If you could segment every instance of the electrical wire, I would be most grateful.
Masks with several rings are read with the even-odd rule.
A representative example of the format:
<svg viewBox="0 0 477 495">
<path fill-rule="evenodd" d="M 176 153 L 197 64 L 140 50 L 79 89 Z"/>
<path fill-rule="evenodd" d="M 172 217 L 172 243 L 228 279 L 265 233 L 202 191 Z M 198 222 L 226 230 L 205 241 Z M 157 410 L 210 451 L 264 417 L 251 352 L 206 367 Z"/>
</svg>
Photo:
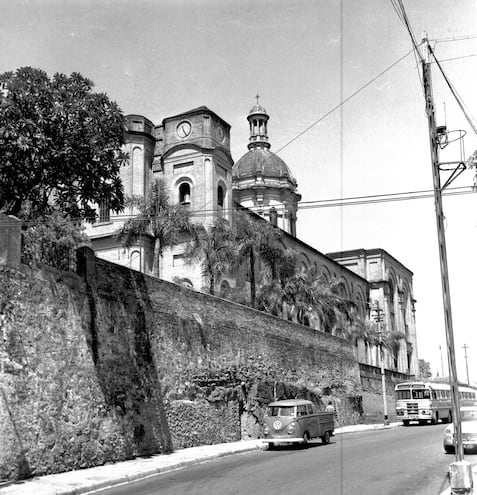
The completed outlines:
<svg viewBox="0 0 477 495">
<path fill-rule="evenodd" d="M 331 114 L 341 107 L 359 93 L 369 86 L 374 82 L 380 77 L 400 63 L 403 60 L 412 52 L 413 52 L 414 48 L 411 49 L 392 64 L 386 68 L 358 89 L 345 99 L 343 100 L 317 120 L 311 124 L 289 141 L 278 149 L 275 153 L 277 154 L 298 139 L 312 128 L 322 121 Z"/>
<path fill-rule="evenodd" d="M 466 40 L 477 39 L 477 35 L 469 35 L 465 36 L 457 37 L 445 38 L 429 40 L 430 41 L 432 41 L 436 43 L 449 42 Z"/>
<path fill-rule="evenodd" d="M 473 117 L 470 113 L 465 104 L 463 100 L 457 92 L 456 88 L 452 84 L 440 63 L 437 59 L 434 52 L 430 46 L 429 48 L 430 54 L 436 63 L 453 96 L 454 96 L 466 119 L 476 135 L 477 135 L 477 126 Z"/>
<path fill-rule="evenodd" d="M 462 56 L 454 57 L 445 59 L 441 59 L 440 62 L 446 62 L 456 60 L 473 57 L 477 56 L 477 53 L 472 53 L 474 54 L 470 54 Z M 436 62 L 431 62 L 434 63 Z"/>
<path fill-rule="evenodd" d="M 384 203 L 398 201 L 405 201 L 432 198 L 434 194 L 433 190 L 416 190 L 402 192 L 359 196 L 355 196 L 317 200 L 311 200 L 298 204 L 298 210 L 363 205 Z M 443 196 L 451 196 L 471 194 L 475 194 L 475 190 L 473 186 L 458 186 L 460 187 L 447 188 L 442 193 Z M 151 220 L 147 218 L 141 219 L 137 215 L 125 214 L 112 215 L 107 223 L 124 222 L 132 218 L 146 223 Z M 198 217 L 216 212 L 216 209 L 200 209 L 196 210 L 189 210 L 190 217 Z M 42 220 L 34 219 L 26 220 L 22 223 L 27 226 L 38 225 L 46 225 L 49 223 Z M 232 215 L 237 213 L 236 208 L 223 208 L 222 213 Z M 16 222 L 7 220 L 1 225 L 10 226 L 18 225 Z M 285 210 L 285 206 L 276 205 L 275 209 L 280 212 Z M 247 209 L 254 212 L 262 210 L 258 207 L 250 207 Z"/>
<path fill-rule="evenodd" d="M 411 39 L 412 44 L 416 54 L 417 54 L 421 63 L 424 61 L 423 57 L 419 50 L 420 44 L 417 43 L 416 38 L 413 31 L 402 1 L 403 0 L 391 0 L 392 3 L 397 13 L 408 33 Z"/>
</svg>

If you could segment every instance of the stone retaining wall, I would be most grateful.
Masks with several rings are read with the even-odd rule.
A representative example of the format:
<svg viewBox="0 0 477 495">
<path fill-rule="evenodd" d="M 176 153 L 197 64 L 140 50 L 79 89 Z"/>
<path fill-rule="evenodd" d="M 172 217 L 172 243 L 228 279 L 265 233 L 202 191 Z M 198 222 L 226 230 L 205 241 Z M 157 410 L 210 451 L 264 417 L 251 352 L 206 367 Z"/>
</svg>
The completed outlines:
<svg viewBox="0 0 477 495">
<path fill-rule="evenodd" d="M 0 478 L 12 478 L 75 469 L 188 446 L 217 443 L 259 436 L 264 406 L 274 398 L 297 397 L 311 398 L 317 405 L 334 400 L 341 424 L 360 422 L 362 415 L 360 373 L 350 342 L 214 297 L 187 289 L 96 258 L 91 250 L 85 248 L 79 251 L 79 276 L 50 268 L 0 267 L 0 298 L 7 317 L 1 322 L 7 345 L 2 358 L 0 428 Z"/>
</svg>

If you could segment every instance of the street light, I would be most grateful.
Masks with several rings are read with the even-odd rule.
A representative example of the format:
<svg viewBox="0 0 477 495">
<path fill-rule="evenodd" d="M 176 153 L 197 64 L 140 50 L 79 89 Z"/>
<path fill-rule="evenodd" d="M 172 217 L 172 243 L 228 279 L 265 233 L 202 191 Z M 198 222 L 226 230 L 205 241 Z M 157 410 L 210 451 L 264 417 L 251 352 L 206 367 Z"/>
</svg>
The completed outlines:
<svg viewBox="0 0 477 495">
<path fill-rule="evenodd" d="M 467 349 L 469 349 L 469 347 L 465 344 L 464 343 L 463 350 L 464 348 L 465 357 L 466 367 L 467 385 L 470 385 L 469 374 L 468 366 L 468 362 Z"/>
<path fill-rule="evenodd" d="M 382 336 L 381 324 L 384 318 L 383 316 L 384 312 L 380 307 L 378 301 L 376 301 L 373 311 L 374 315 L 373 317 L 376 322 L 378 327 L 379 345 L 379 355 L 381 374 L 382 389 L 383 399 L 383 404 L 384 424 L 387 425 L 389 424 L 387 407 L 386 386 L 384 363 L 383 334 Z"/>
</svg>

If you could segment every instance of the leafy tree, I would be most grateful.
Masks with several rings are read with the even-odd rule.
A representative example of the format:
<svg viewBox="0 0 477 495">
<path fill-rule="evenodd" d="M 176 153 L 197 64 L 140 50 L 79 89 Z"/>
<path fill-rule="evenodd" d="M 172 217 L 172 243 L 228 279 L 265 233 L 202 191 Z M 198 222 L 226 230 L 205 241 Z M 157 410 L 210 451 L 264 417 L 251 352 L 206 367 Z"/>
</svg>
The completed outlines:
<svg viewBox="0 0 477 495">
<path fill-rule="evenodd" d="M 384 347 L 390 351 L 393 362 L 394 367 L 397 368 L 398 366 L 398 358 L 401 342 L 405 338 L 405 334 L 400 331 L 393 331 L 386 334 L 383 339 L 383 343 Z"/>
<path fill-rule="evenodd" d="M 54 209 L 59 210 L 72 219 L 82 218 L 94 221 L 96 214 L 93 205 L 106 201 L 112 210 L 117 212 L 122 209 L 124 200 L 119 171 L 125 159 L 122 149 L 124 128 L 123 117 L 117 105 L 104 94 L 92 92 L 93 83 L 78 73 L 74 73 L 69 76 L 57 73 L 50 79 L 43 70 L 23 66 L 15 72 L 0 73 L 0 82 L 7 88 L 0 96 L 0 211 L 17 216 L 27 201 L 37 217 L 48 215 Z"/>
<path fill-rule="evenodd" d="M 430 363 L 424 360 L 425 359 L 420 359 L 418 360 L 419 370 L 419 376 L 423 378 L 430 378 L 432 375 Z"/>
<path fill-rule="evenodd" d="M 54 266 L 63 270 L 70 270 L 74 269 L 76 259 L 75 250 L 82 246 L 90 244 L 89 238 L 83 233 L 84 228 L 79 220 L 75 220 L 65 216 L 58 212 L 53 212 L 52 214 L 44 216 L 33 221 L 27 222 L 27 227 L 24 233 L 23 240 L 23 251 L 24 261 L 29 264 L 39 262 Z"/>
<path fill-rule="evenodd" d="M 199 260 L 202 265 L 202 272 L 208 279 L 208 292 L 214 296 L 216 282 L 226 273 L 232 263 L 234 251 L 232 246 L 230 230 L 224 219 L 218 219 L 208 230 L 202 226 L 195 226 L 192 228 L 193 238 L 188 250 L 188 254 L 191 260 Z"/>
<path fill-rule="evenodd" d="M 126 205 L 138 208 L 138 214 L 134 217 L 129 219 L 117 232 L 117 238 L 121 243 L 123 247 L 131 247 L 141 235 L 151 236 L 154 241 L 154 252 L 153 271 L 154 275 L 159 276 L 160 261 L 164 249 L 178 243 L 182 232 L 191 232 L 191 227 L 188 210 L 181 205 L 171 203 L 168 191 L 164 182 L 159 179 L 152 183 L 148 194 L 145 198 L 141 196 L 136 196 L 126 199 Z"/>
</svg>

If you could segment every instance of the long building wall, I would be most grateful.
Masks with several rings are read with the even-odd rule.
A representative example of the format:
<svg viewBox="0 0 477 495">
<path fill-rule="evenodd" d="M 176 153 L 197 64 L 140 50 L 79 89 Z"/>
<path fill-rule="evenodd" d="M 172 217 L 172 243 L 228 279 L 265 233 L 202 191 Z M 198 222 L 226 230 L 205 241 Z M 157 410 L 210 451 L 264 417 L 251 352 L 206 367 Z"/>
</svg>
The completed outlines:
<svg viewBox="0 0 477 495">
<path fill-rule="evenodd" d="M 334 399 L 342 425 L 360 422 L 362 417 L 360 375 L 350 342 L 220 299 L 188 289 L 94 257 L 92 250 L 85 248 L 79 252 L 79 276 L 47 267 L 35 269 L 19 264 L 17 258 L 8 266 L 0 266 L 0 295 L 7 317 L 2 322 L 7 344 L 7 354 L 2 360 L 2 381 L 0 392 L 0 478 L 10 478 L 75 469 L 188 446 L 229 441 L 260 436 L 263 408 L 273 398 L 308 397 L 318 404 Z"/>
</svg>

